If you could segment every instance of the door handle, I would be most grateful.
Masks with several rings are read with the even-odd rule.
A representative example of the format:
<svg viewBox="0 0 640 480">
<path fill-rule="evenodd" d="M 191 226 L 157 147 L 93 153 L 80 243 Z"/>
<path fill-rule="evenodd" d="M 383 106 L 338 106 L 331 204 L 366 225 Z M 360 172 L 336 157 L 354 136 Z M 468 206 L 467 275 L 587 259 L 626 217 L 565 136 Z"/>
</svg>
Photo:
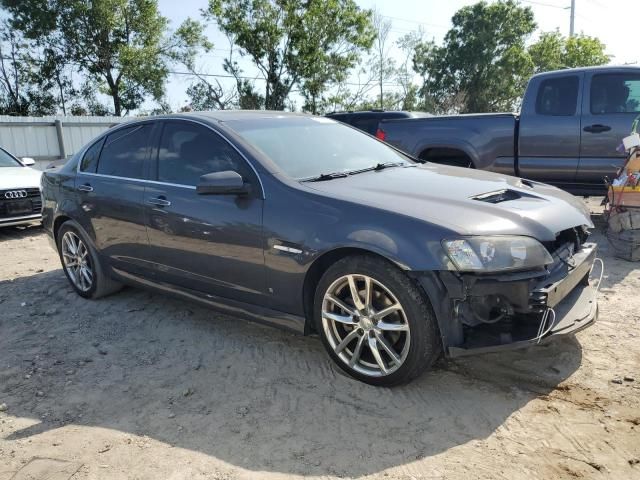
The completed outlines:
<svg viewBox="0 0 640 480">
<path fill-rule="evenodd" d="M 77 190 L 84 192 L 92 192 L 94 189 L 91 185 L 87 184 L 82 184 L 77 187 Z"/>
<path fill-rule="evenodd" d="M 611 127 L 609 126 L 599 124 L 595 124 L 593 125 L 587 126 L 582 129 L 586 132 L 595 133 L 599 133 L 606 132 L 611 130 Z"/>
<path fill-rule="evenodd" d="M 147 203 L 158 206 L 170 206 L 171 202 L 167 200 L 167 199 L 161 196 L 160 197 L 156 197 L 148 199 Z"/>
</svg>

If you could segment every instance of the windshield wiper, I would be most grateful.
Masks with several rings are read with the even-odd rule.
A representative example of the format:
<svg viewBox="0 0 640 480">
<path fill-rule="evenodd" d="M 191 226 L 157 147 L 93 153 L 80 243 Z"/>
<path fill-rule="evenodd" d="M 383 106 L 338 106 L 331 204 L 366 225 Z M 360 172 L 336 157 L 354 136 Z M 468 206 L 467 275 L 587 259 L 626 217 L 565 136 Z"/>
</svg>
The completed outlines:
<svg viewBox="0 0 640 480">
<path fill-rule="evenodd" d="M 348 176 L 348 172 L 332 172 L 330 173 L 323 173 L 317 176 L 302 179 L 301 181 L 306 182 L 311 182 L 324 181 L 331 180 L 337 178 L 343 178 Z"/>
<path fill-rule="evenodd" d="M 405 166 L 409 165 L 404 163 L 398 162 L 386 162 L 384 163 L 379 163 L 373 166 L 367 167 L 362 169 L 354 170 L 347 173 L 350 175 L 357 174 L 366 172 L 371 171 L 379 171 L 391 167 Z"/>
<path fill-rule="evenodd" d="M 366 172 L 371 171 L 380 171 L 386 168 L 400 166 L 412 166 L 414 165 L 398 162 L 387 162 L 383 163 L 379 163 L 375 165 L 361 169 L 346 171 L 328 173 L 324 173 L 317 176 L 303 179 L 301 181 L 309 182 L 324 181 L 331 180 L 337 178 L 343 178 L 348 176 Z"/>
</svg>

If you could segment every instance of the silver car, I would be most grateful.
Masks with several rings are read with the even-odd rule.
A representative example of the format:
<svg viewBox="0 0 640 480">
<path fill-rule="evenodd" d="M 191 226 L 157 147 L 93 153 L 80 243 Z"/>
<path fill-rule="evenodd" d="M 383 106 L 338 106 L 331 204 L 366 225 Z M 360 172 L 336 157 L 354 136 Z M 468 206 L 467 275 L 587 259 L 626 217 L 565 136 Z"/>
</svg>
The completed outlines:
<svg viewBox="0 0 640 480">
<path fill-rule="evenodd" d="M 40 187 L 41 172 L 31 167 L 36 163 L 32 158 L 24 158 L 20 160 L 0 147 L 0 227 L 27 224 L 41 221 L 42 201 Z"/>
</svg>

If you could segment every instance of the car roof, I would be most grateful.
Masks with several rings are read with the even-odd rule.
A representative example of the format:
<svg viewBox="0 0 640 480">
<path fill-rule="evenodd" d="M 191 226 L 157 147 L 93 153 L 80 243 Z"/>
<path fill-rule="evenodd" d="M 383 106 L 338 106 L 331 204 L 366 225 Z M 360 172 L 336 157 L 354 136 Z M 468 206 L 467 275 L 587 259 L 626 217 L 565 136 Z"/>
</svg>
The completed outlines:
<svg viewBox="0 0 640 480">
<path fill-rule="evenodd" d="M 310 118 L 313 116 L 306 113 L 262 110 L 226 110 L 222 111 L 202 111 L 155 115 L 136 118 L 129 121 L 114 124 L 105 134 L 115 129 L 124 128 L 140 123 L 153 121 L 179 119 L 188 119 L 211 123 L 223 123 L 227 121 L 233 121 L 242 120 L 247 121 L 274 118 Z"/>
<path fill-rule="evenodd" d="M 199 111 L 155 117 L 158 118 L 174 118 L 178 117 L 206 119 L 223 122 L 225 121 L 246 120 L 254 120 L 272 118 L 310 117 L 312 115 L 305 113 L 263 110 L 221 110 L 217 111 Z"/>
</svg>

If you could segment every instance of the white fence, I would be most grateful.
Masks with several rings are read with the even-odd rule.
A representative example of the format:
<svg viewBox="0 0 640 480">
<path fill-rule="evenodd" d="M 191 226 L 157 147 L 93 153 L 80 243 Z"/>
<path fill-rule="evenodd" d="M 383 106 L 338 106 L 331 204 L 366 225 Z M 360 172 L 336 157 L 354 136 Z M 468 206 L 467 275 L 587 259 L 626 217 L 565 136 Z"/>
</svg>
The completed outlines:
<svg viewBox="0 0 640 480">
<path fill-rule="evenodd" d="M 134 119 L 130 117 L 99 117 L 67 116 L 27 117 L 0 116 L 0 146 L 19 157 L 31 157 L 35 159 L 39 168 L 44 168 L 51 160 L 66 158 L 72 155 L 94 137 L 115 124 Z"/>
</svg>

